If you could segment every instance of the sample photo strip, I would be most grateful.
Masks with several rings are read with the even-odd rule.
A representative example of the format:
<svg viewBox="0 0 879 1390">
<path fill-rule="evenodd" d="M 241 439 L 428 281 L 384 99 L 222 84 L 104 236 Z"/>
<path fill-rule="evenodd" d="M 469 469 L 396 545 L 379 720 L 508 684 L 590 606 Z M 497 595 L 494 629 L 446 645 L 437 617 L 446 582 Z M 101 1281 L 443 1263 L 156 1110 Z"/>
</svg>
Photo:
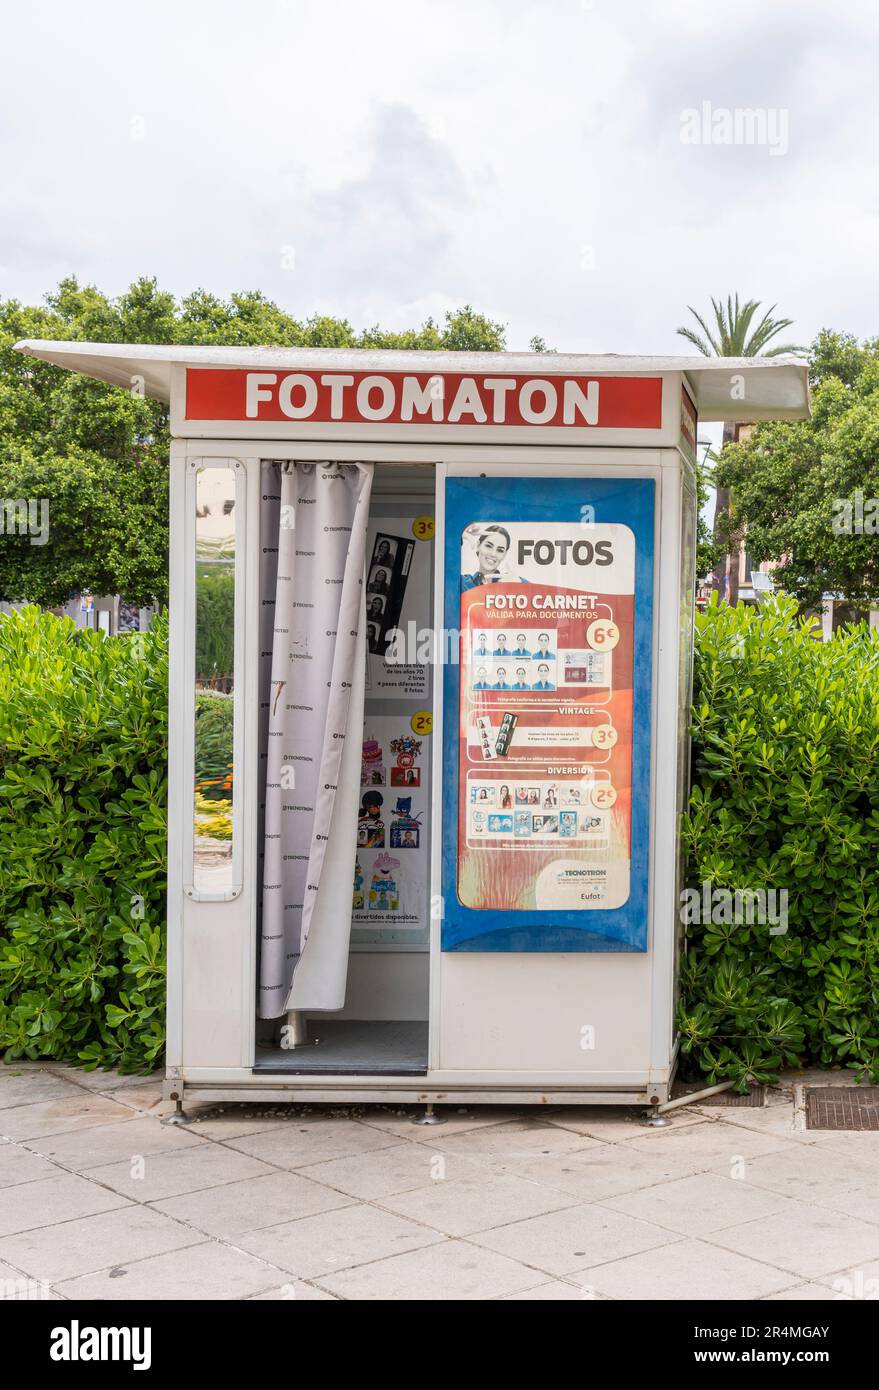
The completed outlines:
<svg viewBox="0 0 879 1390">
<path fill-rule="evenodd" d="M 366 629 L 368 650 L 374 654 L 384 654 L 387 649 L 387 634 L 397 626 L 404 600 L 415 542 L 402 537 L 379 533 L 375 538 L 367 569 L 366 596 Z"/>
</svg>

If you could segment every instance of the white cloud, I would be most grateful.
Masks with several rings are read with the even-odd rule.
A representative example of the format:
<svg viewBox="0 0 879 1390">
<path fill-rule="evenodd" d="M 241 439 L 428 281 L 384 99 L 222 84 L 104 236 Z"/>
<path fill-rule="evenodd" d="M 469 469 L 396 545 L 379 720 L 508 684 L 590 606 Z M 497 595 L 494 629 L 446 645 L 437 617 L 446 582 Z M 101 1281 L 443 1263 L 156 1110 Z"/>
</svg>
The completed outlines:
<svg viewBox="0 0 879 1390">
<path fill-rule="evenodd" d="M 778 302 L 805 340 L 825 324 L 866 335 L 877 332 L 871 300 L 879 203 L 873 148 L 879 105 L 874 72 L 879 10 L 866 0 L 829 10 L 823 0 L 743 0 L 733 8 L 670 0 L 523 3 L 519 0 L 357 0 L 156 1 L 134 9 L 100 0 L 76 7 L 43 1 L 4 16 L 7 61 L 0 98 L 0 293 L 35 301 L 71 271 L 115 294 L 143 273 L 180 295 L 200 284 L 217 293 L 259 287 L 294 313 L 335 312 L 356 322 L 402 326 L 466 301 L 509 324 L 510 346 L 523 347 L 535 332 L 560 349 L 674 351 L 686 305 L 732 291 Z M 787 112 L 790 151 L 773 158 L 765 147 L 687 146 L 680 142 L 681 111 L 705 101 L 716 107 L 763 107 Z M 293 246 L 296 266 L 285 268 L 282 250 Z"/>
</svg>

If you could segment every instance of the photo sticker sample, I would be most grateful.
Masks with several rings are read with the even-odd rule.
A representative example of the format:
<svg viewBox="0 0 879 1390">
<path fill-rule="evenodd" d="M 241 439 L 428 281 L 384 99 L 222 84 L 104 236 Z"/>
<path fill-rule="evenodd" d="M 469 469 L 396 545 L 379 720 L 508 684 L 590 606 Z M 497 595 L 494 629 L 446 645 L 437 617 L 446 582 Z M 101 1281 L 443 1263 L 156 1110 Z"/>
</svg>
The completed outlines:
<svg viewBox="0 0 879 1390">
<path fill-rule="evenodd" d="M 506 712 L 503 716 L 495 745 L 495 751 L 498 757 L 506 757 L 511 742 L 518 718 L 514 713 Z"/>
<path fill-rule="evenodd" d="M 377 533 L 367 570 L 366 599 L 367 640 L 370 653 L 383 654 L 387 648 L 387 633 L 397 626 L 403 604 L 415 542 L 402 537 Z"/>
</svg>

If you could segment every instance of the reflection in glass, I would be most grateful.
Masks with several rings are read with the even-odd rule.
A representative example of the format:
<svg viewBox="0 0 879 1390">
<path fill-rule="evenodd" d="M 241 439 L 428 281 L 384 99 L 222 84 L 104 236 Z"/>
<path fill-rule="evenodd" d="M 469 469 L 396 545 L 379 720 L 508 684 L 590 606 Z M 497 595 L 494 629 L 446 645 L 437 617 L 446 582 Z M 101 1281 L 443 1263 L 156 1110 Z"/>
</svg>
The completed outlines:
<svg viewBox="0 0 879 1390">
<path fill-rule="evenodd" d="M 195 575 L 195 774 L 193 887 L 203 893 L 223 893 L 234 887 L 232 858 L 235 560 L 235 468 L 224 466 L 199 467 L 196 472 Z"/>
</svg>

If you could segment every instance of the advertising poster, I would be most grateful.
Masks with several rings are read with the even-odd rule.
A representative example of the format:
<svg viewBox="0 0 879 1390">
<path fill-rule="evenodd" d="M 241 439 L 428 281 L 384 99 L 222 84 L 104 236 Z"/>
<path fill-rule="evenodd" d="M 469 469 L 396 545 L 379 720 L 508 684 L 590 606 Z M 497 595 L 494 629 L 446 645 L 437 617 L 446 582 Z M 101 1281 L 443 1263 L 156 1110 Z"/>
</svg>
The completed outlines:
<svg viewBox="0 0 879 1390">
<path fill-rule="evenodd" d="M 444 945 L 445 949 L 576 950 L 645 949 L 651 603 L 653 536 L 653 482 L 645 480 L 564 479 L 538 490 L 532 480 L 448 479 L 445 552 L 447 617 L 454 612 L 460 632 L 460 660 L 445 713 L 447 779 L 454 779 L 457 804 L 444 838 Z"/>
</svg>

